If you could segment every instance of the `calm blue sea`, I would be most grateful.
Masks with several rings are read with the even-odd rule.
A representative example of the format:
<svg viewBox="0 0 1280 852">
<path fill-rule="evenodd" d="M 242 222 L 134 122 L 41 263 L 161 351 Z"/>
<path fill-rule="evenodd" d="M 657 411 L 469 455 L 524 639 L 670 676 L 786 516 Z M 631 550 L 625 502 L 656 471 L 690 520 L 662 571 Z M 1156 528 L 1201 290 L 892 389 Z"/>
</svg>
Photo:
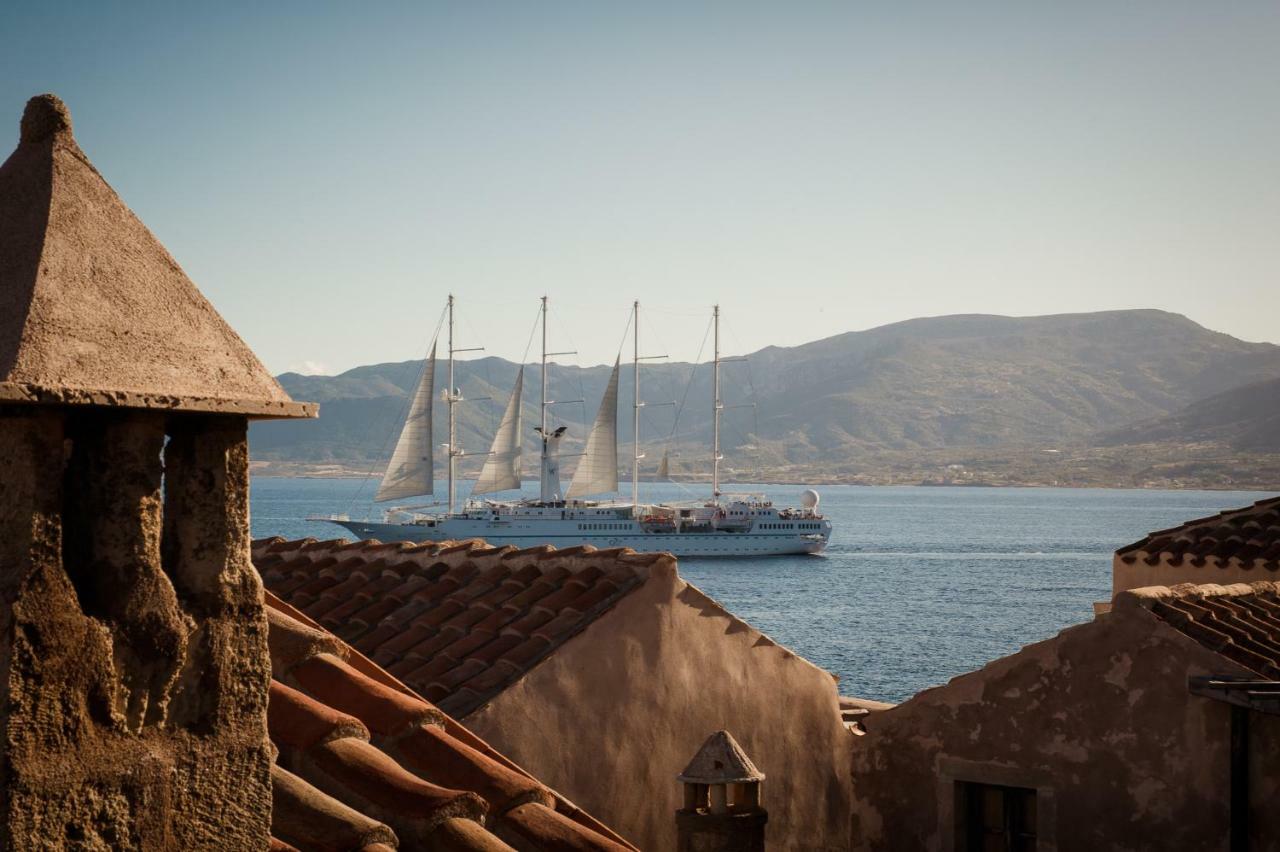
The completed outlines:
<svg viewBox="0 0 1280 852">
<path fill-rule="evenodd" d="M 899 487 L 828 487 L 822 490 L 822 509 L 835 525 L 832 543 L 825 555 L 731 561 L 683 559 L 681 575 L 766 634 L 841 677 L 841 693 L 895 702 L 1092 617 L 1092 603 L 1109 597 L 1111 551 L 1152 531 L 1271 495 L 1253 492 Z M 310 513 L 349 512 L 353 517 L 378 516 L 370 500 L 373 484 L 362 480 L 255 478 L 252 483 L 253 536 L 336 537 L 345 530 L 304 519 Z M 779 504 L 797 504 L 801 486 L 726 486 L 729 491 L 765 491 Z M 697 493 L 672 484 L 645 485 L 642 499 L 685 499 Z"/>
</svg>

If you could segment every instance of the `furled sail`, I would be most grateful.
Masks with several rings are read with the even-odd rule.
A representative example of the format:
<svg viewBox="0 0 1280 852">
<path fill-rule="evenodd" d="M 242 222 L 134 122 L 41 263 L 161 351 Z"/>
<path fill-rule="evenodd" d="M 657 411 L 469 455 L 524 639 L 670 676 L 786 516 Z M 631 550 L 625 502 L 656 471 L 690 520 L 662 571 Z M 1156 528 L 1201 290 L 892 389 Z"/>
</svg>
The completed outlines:
<svg viewBox="0 0 1280 852">
<path fill-rule="evenodd" d="M 522 445 L 521 436 L 521 404 L 524 368 L 522 364 L 518 372 L 515 384 L 502 419 L 497 430 L 492 447 L 471 493 L 478 494 L 510 490 L 517 490 L 521 487 L 520 466 Z"/>
<path fill-rule="evenodd" d="M 434 375 L 436 362 L 436 347 L 434 343 L 416 388 L 410 410 L 379 488 L 374 499 L 379 502 L 433 494 L 434 481 L 432 428 Z"/>
<path fill-rule="evenodd" d="M 657 478 L 660 480 L 666 480 L 670 478 L 669 463 L 669 458 L 668 454 L 665 450 L 657 472 Z"/>
<path fill-rule="evenodd" d="M 620 362 L 616 362 L 593 427 L 588 437 L 585 452 L 577 468 L 567 493 L 569 499 L 585 495 L 616 491 L 618 487 L 617 436 L 617 400 Z"/>
</svg>

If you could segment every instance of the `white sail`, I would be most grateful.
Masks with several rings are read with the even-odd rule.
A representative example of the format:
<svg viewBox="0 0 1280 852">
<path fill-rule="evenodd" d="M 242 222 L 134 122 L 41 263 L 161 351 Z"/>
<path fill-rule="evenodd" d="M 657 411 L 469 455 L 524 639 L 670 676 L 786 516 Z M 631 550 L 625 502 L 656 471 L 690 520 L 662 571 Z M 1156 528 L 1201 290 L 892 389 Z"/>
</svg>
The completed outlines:
<svg viewBox="0 0 1280 852">
<path fill-rule="evenodd" d="M 616 491 L 618 487 L 617 434 L 617 399 L 620 362 L 616 362 L 587 442 L 585 452 L 577 468 L 567 493 L 567 498 L 571 499 L 585 495 Z"/>
<path fill-rule="evenodd" d="M 668 454 L 665 450 L 657 472 L 657 478 L 660 480 L 666 480 L 670 478 L 669 463 L 669 458 Z"/>
<path fill-rule="evenodd" d="M 510 490 L 517 490 L 521 487 L 520 466 L 522 445 L 521 434 L 521 405 L 524 369 L 523 364 L 518 372 L 515 384 L 502 419 L 497 430 L 492 447 L 471 493 L 479 494 Z"/>
<path fill-rule="evenodd" d="M 433 494 L 434 479 L 432 429 L 434 375 L 436 362 L 436 348 L 434 342 L 431 352 L 414 393 L 412 404 L 390 461 L 374 499 L 379 502 Z"/>
</svg>

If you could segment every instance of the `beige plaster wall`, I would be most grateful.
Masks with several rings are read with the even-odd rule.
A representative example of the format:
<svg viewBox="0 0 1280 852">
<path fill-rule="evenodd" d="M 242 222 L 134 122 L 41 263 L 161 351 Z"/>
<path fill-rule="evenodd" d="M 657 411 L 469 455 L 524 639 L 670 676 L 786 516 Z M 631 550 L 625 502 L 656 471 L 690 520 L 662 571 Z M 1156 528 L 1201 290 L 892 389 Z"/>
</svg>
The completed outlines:
<svg viewBox="0 0 1280 852">
<path fill-rule="evenodd" d="M 769 814 L 767 837 L 769 850 L 844 850 L 848 848 L 850 747 L 853 737 L 839 720 L 836 688 L 832 676 L 767 639 L 677 577 L 671 564 L 658 564 L 651 579 L 494 700 L 464 719 L 469 729 L 645 850 L 675 849 L 675 813 L 683 795 L 675 778 L 712 731 L 728 729 L 767 778 L 762 797 Z"/>
<path fill-rule="evenodd" d="M 1183 583 L 1205 584 L 1210 583 L 1224 585 L 1278 579 L 1275 573 L 1235 559 L 1222 562 L 1214 559 L 1199 567 L 1194 566 L 1189 558 L 1185 558 L 1177 565 L 1171 564 L 1165 556 L 1156 565 L 1148 565 L 1144 558 L 1148 555 L 1140 552 L 1132 563 L 1126 563 L 1117 555 L 1113 557 L 1113 596 L 1121 591 L 1152 586 L 1171 586 Z"/>
<path fill-rule="evenodd" d="M 1229 707 L 1188 693 L 1188 675 L 1248 673 L 1162 623 L 1145 610 L 1108 614 L 929 691 L 867 720 L 868 732 L 854 748 L 853 791 L 855 850 L 954 850 L 954 784 L 958 779 L 1037 788 L 1039 850 L 1226 850 L 1228 825 Z M 1280 816 L 1272 806 L 1280 735 L 1279 719 L 1254 714 L 1254 830 L 1274 841 L 1280 834 Z"/>
</svg>

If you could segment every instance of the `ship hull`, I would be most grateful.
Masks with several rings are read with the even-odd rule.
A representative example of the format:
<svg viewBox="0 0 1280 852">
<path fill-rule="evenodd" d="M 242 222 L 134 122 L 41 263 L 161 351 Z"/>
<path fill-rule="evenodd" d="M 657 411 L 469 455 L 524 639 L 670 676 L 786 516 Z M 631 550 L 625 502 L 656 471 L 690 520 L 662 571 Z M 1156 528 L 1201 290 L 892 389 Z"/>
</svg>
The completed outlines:
<svg viewBox="0 0 1280 852">
<path fill-rule="evenodd" d="M 570 524 L 552 522 L 489 524 L 482 521 L 460 522 L 445 521 L 436 525 L 338 520 L 329 520 L 361 539 L 375 539 L 386 542 L 399 541 L 424 542 L 480 538 L 495 546 L 512 545 L 523 548 L 549 544 L 561 548 L 590 544 L 598 548 L 628 547 L 641 552 L 669 552 L 678 557 L 748 557 L 811 554 L 820 553 L 826 546 L 830 526 L 826 524 L 812 533 L 748 531 L 734 532 L 648 532 L 635 529 L 633 524 L 615 534 L 583 533 Z"/>
</svg>

